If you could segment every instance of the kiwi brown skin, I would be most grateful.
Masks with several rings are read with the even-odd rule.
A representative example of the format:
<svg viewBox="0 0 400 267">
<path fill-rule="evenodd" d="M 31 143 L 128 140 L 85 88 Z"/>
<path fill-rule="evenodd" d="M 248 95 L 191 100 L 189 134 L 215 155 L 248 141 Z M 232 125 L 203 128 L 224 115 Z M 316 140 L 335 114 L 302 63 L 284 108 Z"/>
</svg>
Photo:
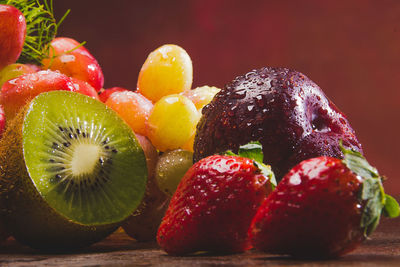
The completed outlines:
<svg viewBox="0 0 400 267">
<path fill-rule="evenodd" d="M 38 192 L 30 178 L 26 167 L 23 154 L 22 135 L 23 121 L 29 109 L 29 103 L 20 111 L 14 119 L 10 121 L 0 142 L 0 203 L 2 203 L 0 210 L 0 215 L 4 220 L 4 224 L 18 242 L 29 246 L 36 249 L 51 251 L 58 251 L 75 250 L 92 244 L 103 239 L 116 230 L 121 225 L 118 223 L 96 226 L 89 226 L 80 224 L 69 220 L 58 213 L 45 202 Z"/>
<path fill-rule="evenodd" d="M 8 231 L 3 223 L 3 218 L 0 218 L 0 243 L 1 243 L 8 239 L 9 236 L 10 238 L 10 234 L 9 231 Z M 0 205 L 1 207 L 3 206 L 1 205 Z"/>
<path fill-rule="evenodd" d="M 131 237 L 140 242 L 145 242 L 156 241 L 157 230 L 168 207 L 170 198 L 163 192 L 159 189 L 157 185 L 154 176 L 148 179 L 145 196 L 139 206 L 131 216 L 126 219 L 122 225 L 125 232 Z"/>
</svg>

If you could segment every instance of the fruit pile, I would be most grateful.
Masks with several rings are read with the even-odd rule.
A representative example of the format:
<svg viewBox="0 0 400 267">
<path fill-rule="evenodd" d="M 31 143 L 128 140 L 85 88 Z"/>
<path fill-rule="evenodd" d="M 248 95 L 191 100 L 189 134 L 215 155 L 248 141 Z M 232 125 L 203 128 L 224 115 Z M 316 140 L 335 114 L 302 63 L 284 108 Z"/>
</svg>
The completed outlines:
<svg viewBox="0 0 400 267">
<path fill-rule="evenodd" d="M 221 90 L 215 87 L 205 86 L 192 89 L 193 67 L 189 54 L 177 45 L 163 45 L 149 54 L 140 71 L 136 88 L 130 89 L 119 87 L 104 89 L 104 76 L 98 62 L 82 43 L 67 37 L 55 37 L 60 23 L 56 23 L 50 5 L 34 0 L 0 0 L 0 180 L 0 236 L 3 240 L 12 235 L 16 240 L 33 248 L 45 250 L 75 250 L 101 240 L 121 226 L 129 236 L 139 241 L 155 240 L 170 255 L 182 255 L 199 252 L 238 253 L 254 248 L 271 253 L 288 254 L 297 257 L 323 258 L 340 256 L 352 250 L 375 230 L 382 212 L 389 217 L 399 216 L 399 207 L 395 200 L 384 193 L 381 176 L 363 157 L 361 146 L 344 114 L 326 97 L 320 88 L 303 74 L 283 68 L 262 68 L 238 77 Z"/>
<path fill-rule="evenodd" d="M 0 5 L 1 26 L 0 31 L 0 108 L 0 160 L 1 164 L 0 179 L 1 232 L 5 239 L 10 234 L 20 242 L 39 249 L 74 249 L 88 245 L 104 238 L 121 225 L 130 236 L 142 241 L 153 240 L 171 195 L 185 172 L 191 166 L 195 129 L 203 107 L 212 99 L 219 89 L 207 86 L 192 89 L 192 62 L 186 51 L 177 45 L 164 45 L 152 52 L 144 63 L 139 75 L 137 87 L 132 90 L 119 87 L 104 89 L 104 76 L 98 62 L 82 43 L 70 38 L 56 37 L 56 29 L 50 33 L 42 29 L 30 30 L 34 26 L 49 28 L 57 26 L 49 6 L 38 1 L 16 1 Z M 48 40 L 33 50 L 28 40 Z M 31 222 L 30 227 L 25 227 L 25 221 Z M 42 24 L 29 25 L 36 21 Z"/>
</svg>

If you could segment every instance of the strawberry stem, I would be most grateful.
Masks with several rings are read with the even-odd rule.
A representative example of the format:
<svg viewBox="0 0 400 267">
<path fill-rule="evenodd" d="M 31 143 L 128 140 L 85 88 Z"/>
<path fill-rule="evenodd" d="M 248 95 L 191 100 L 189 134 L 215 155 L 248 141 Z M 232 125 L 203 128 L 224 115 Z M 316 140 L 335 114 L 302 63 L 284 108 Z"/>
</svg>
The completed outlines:
<svg viewBox="0 0 400 267">
<path fill-rule="evenodd" d="M 385 193 L 382 183 L 382 178 L 379 174 L 376 168 L 372 167 L 362 155 L 362 154 L 356 151 L 345 149 L 340 141 L 340 147 L 344 155 L 343 162 L 347 167 L 362 179 L 362 186 L 359 197 L 360 201 L 364 202 L 365 204 L 361 219 L 361 226 L 364 230 L 364 235 L 369 236 L 376 228 L 379 222 L 382 211 L 384 215 L 393 218 L 399 216 L 400 212 L 399 205 L 395 199 Z"/>
<path fill-rule="evenodd" d="M 272 170 L 270 165 L 267 165 L 263 163 L 263 154 L 262 147 L 261 143 L 257 141 L 253 141 L 239 147 L 238 154 L 233 153 L 231 150 L 229 150 L 222 154 L 236 156 L 252 159 L 256 167 L 261 170 L 261 172 L 264 176 L 268 177 L 270 181 L 273 188 L 271 189 L 275 188 L 277 184 L 275 176 Z"/>
</svg>

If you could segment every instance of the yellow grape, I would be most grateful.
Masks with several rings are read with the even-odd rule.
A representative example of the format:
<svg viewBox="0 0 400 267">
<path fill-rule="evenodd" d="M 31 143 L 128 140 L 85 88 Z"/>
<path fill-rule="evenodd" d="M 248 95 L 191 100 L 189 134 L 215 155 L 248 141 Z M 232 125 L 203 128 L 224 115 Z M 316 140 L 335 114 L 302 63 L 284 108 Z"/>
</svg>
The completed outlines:
<svg viewBox="0 0 400 267">
<path fill-rule="evenodd" d="M 219 88 L 211 86 L 201 86 L 203 87 L 198 87 L 194 89 L 184 91 L 182 94 L 188 97 L 195 105 L 197 109 L 201 109 L 210 102 L 213 98 L 220 90 Z"/>
<path fill-rule="evenodd" d="M 181 146 L 181 148 L 185 150 L 193 153 L 194 151 L 194 141 L 196 133 L 196 130 L 195 132 L 184 145 Z"/>
<path fill-rule="evenodd" d="M 155 102 L 167 95 L 180 93 L 191 88 L 193 77 L 193 68 L 191 59 L 187 52 L 182 48 L 176 45 L 168 44 L 158 48 L 150 54 L 144 63 L 140 71 L 137 86 L 140 92 L 146 97 L 154 102 Z"/>
<path fill-rule="evenodd" d="M 200 117 L 200 114 L 193 103 L 185 96 L 177 94 L 173 94 L 164 97 L 154 104 L 154 106 L 148 120 L 148 129 L 147 136 L 156 148 L 161 151 L 171 150 L 181 148 L 191 138 L 195 131 L 197 123 Z"/>
</svg>

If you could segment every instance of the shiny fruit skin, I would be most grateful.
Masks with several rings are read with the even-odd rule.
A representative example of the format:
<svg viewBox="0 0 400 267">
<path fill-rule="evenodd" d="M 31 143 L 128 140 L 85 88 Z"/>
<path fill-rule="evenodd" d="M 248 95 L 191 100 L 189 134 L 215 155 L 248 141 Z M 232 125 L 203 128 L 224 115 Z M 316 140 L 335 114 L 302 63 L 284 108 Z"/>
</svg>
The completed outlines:
<svg viewBox="0 0 400 267">
<path fill-rule="evenodd" d="M 155 241 L 157 230 L 168 206 L 169 200 L 170 198 L 159 189 L 154 177 L 156 165 L 158 158 L 158 153 L 156 149 L 146 137 L 136 134 L 137 139 L 141 145 L 146 157 L 148 173 L 146 192 L 142 202 L 133 214 L 123 223 L 122 227 L 129 236 L 141 242 L 151 241 Z"/>
<path fill-rule="evenodd" d="M 250 230 L 250 234 L 254 247 L 260 250 L 275 254 L 288 254 L 296 257 L 313 258 L 328 258 L 340 256 L 354 249 L 364 238 L 364 230 L 360 227 L 363 203 L 359 198 L 359 193 L 362 183 L 362 178 L 353 173 L 341 160 L 329 157 L 318 157 L 303 161 L 294 167 L 282 180 L 261 206 L 254 218 Z"/>
<path fill-rule="evenodd" d="M 16 62 L 20 55 L 25 41 L 26 29 L 26 23 L 24 15 L 16 8 L 12 6 L 6 5 L 0 5 L 0 70 L 8 65 Z"/>
<path fill-rule="evenodd" d="M 1 88 L 3 84 L 7 81 L 18 77 L 24 74 L 33 73 L 39 71 L 35 68 L 38 66 L 27 64 L 14 63 L 4 67 L 0 72 L 0 88 Z"/>
<path fill-rule="evenodd" d="M 193 146 L 194 148 L 194 141 L 196 133 L 194 133 L 188 140 L 181 148 L 185 150 L 193 153 L 194 151 Z M 200 114 L 199 116 L 201 116 Z"/>
<path fill-rule="evenodd" d="M 195 105 L 197 109 L 201 109 L 206 105 L 211 102 L 213 98 L 220 90 L 219 88 L 210 86 L 201 86 L 203 87 L 198 87 L 193 89 L 184 91 L 182 94 L 189 98 Z"/>
<path fill-rule="evenodd" d="M 139 74 L 137 86 L 138 90 L 145 96 L 152 101 L 155 102 L 167 95 L 180 93 L 191 88 L 193 77 L 193 68 L 191 59 L 187 52 L 182 48 L 176 45 L 168 44 L 158 48 L 151 53 L 149 55 L 142 67 Z"/>
<path fill-rule="evenodd" d="M 98 92 L 103 87 L 104 81 L 104 76 L 99 64 L 93 55 L 83 46 L 78 46 L 81 44 L 72 38 L 58 37 L 51 42 L 49 57 L 42 60 L 43 65 L 43 69 L 57 70 L 66 75 L 87 82 Z"/>
<path fill-rule="evenodd" d="M 193 164 L 193 153 L 182 149 L 168 151 L 162 154 L 157 162 L 155 173 L 155 177 L 157 184 L 161 191 L 170 196 L 172 196 L 182 178 L 188 170 Z"/>
<path fill-rule="evenodd" d="M 100 100 L 97 91 L 88 83 L 84 81 L 71 77 L 70 78 L 73 83 L 75 87 L 75 91 L 80 93 L 91 97 L 97 100 Z"/>
<path fill-rule="evenodd" d="M 104 103 L 106 102 L 111 95 L 112 94 L 115 92 L 132 91 L 125 88 L 119 87 L 111 87 L 113 88 L 102 89 L 99 93 L 99 99 Z"/>
<path fill-rule="evenodd" d="M 146 135 L 146 124 L 153 106 L 152 102 L 138 92 L 127 91 L 115 92 L 106 100 L 105 104 L 117 112 L 127 123 L 132 129 L 136 133 L 142 135 Z"/>
<path fill-rule="evenodd" d="M 48 70 L 49 71 L 41 71 L 23 75 L 8 81 L 2 86 L 0 97 L 0 105 L 3 105 L 7 120 L 11 120 L 21 108 L 39 94 L 43 92 L 58 90 L 76 91 L 76 88 L 70 78 L 61 73 Z"/>
<path fill-rule="evenodd" d="M 158 150 L 163 151 L 177 149 L 183 146 L 190 138 L 194 134 L 196 126 L 200 116 L 194 104 L 185 96 L 177 94 L 173 94 L 164 97 L 157 102 L 155 104 L 151 112 L 148 122 L 148 126 L 147 135 Z"/>
<path fill-rule="evenodd" d="M 254 161 L 246 158 L 231 156 L 214 155 L 203 159 L 193 165 L 182 179 L 171 200 L 170 204 L 158 230 L 157 240 L 162 249 L 172 255 L 183 255 L 203 251 L 215 253 L 239 253 L 252 248 L 247 234 L 251 220 L 262 202 L 270 191 L 269 181 L 255 165 Z"/>
<path fill-rule="evenodd" d="M 202 111 L 203 115 L 197 127 L 196 136 L 194 144 L 194 160 L 197 161 L 203 157 L 228 150 L 237 151 L 240 145 L 257 140 L 262 144 L 264 155 L 264 162 L 270 164 L 279 181 L 293 166 L 305 159 L 320 156 L 328 156 L 342 158 L 343 154 L 338 146 L 341 139 L 345 147 L 362 152 L 362 147 L 345 115 L 329 99 L 317 85 L 302 73 L 284 68 L 274 68 L 264 67 L 240 76 L 225 86 Z"/>
<path fill-rule="evenodd" d="M 0 138 L 1 138 L 5 129 L 6 123 L 6 119 L 4 110 L 2 106 L 0 104 Z"/>
</svg>

